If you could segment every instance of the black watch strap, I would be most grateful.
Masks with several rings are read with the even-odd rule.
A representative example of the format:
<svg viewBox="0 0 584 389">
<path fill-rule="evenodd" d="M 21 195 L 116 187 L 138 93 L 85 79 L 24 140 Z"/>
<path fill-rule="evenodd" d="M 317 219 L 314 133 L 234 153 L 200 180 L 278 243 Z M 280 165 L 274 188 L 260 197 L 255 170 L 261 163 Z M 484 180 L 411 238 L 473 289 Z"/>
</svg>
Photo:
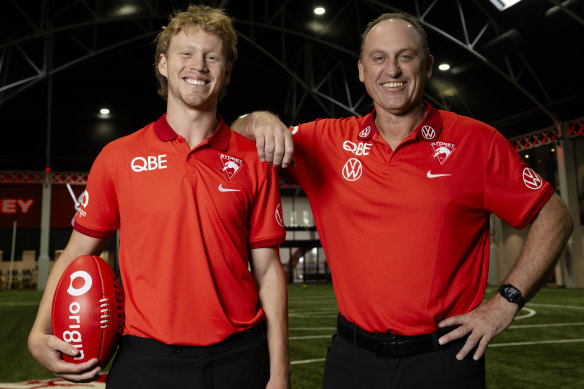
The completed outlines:
<svg viewBox="0 0 584 389">
<path fill-rule="evenodd" d="M 499 292 L 506 300 L 519 306 L 519 309 L 522 309 L 525 304 L 525 301 L 521 293 L 517 288 L 510 284 L 504 284 L 499 288 Z"/>
</svg>

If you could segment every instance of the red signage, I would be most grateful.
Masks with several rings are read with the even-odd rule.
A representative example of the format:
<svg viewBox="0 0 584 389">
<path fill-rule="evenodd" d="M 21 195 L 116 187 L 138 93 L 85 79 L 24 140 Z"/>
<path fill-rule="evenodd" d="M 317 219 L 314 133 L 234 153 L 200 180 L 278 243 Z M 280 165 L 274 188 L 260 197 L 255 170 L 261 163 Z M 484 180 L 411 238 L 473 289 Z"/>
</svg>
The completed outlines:
<svg viewBox="0 0 584 389">
<path fill-rule="evenodd" d="M 41 224 L 42 204 L 42 184 L 0 184 L 0 228 L 11 228 L 16 220 L 18 228 L 40 228 Z M 52 228 L 68 228 L 73 227 L 71 223 L 75 213 L 75 204 L 71 195 L 66 185 L 53 185 L 51 196 L 51 212 L 50 216 L 51 220 L 50 224 Z M 84 191 L 84 186 L 78 185 L 72 185 L 71 188 L 77 198 Z"/>
</svg>

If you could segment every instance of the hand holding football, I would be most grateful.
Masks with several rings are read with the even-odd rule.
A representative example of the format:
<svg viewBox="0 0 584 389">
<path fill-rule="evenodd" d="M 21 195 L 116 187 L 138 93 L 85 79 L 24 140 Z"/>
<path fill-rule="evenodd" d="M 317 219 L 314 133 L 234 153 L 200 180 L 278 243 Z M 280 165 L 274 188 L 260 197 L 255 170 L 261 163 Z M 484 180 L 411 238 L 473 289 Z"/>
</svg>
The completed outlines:
<svg viewBox="0 0 584 389">
<path fill-rule="evenodd" d="M 52 330 L 54 335 L 71 344 L 80 351 L 77 356 L 73 357 L 63 354 L 63 359 L 68 362 L 79 363 L 85 362 L 93 358 L 97 358 L 101 367 L 105 366 L 114 354 L 123 330 L 124 313 L 122 290 L 113 271 L 103 259 L 97 256 L 83 255 L 74 260 L 63 273 L 55 291 L 52 307 Z"/>
</svg>

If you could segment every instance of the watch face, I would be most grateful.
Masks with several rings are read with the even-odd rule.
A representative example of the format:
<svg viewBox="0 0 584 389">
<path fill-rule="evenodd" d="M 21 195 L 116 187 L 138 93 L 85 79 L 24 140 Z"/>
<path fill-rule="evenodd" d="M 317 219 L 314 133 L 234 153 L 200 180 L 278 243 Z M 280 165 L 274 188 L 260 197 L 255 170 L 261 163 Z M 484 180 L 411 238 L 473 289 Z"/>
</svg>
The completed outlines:
<svg viewBox="0 0 584 389">
<path fill-rule="evenodd" d="M 499 291 L 502 296 L 509 302 L 514 303 L 518 305 L 520 310 L 524 306 L 525 302 L 522 296 L 520 291 L 512 285 L 506 284 L 500 287 Z"/>
<path fill-rule="evenodd" d="M 504 297 L 506 297 L 509 301 L 514 302 L 517 297 L 520 293 L 517 289 L 510 285 L 506 285 L 503 289 Z"/>
</svg>

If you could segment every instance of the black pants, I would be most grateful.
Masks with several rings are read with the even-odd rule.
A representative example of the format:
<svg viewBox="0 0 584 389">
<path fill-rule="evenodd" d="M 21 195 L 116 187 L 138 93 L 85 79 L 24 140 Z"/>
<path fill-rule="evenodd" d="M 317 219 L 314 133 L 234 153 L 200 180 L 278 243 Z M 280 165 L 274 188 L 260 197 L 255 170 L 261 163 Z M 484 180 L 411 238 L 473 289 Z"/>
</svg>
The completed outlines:
<svg viewBox="0 0 584 389">
<path fill-rule="evenodd" d="M 326 357 L 323 389 L 354 389 L 358 388 L 369 389 L 412 389 L 416 388 L 475 389 L 485 389 L 485 366 L 484 357 L 477 361 L 472 360 L 472 352 L 462 361 L 456 360 L 456 355 L 464 344 L 466 338 L 452 342 L 446 346 L 437 347 L 437 350 L 401 358 L 389 358 L 379 357 L 373 352 L 364 349 L 347 341 L 337 333 L 333 338 Z"/>
<path fill-rule="evenodd" d="M 219 344 L 205 347 L 181 346 L 168 346 L 154 340 L 125 335 L 108 376 L 106 385 L 107 389 L 153 388 L 231 389 L 235 388 L 250 389 L 264 389 L 269 377 L 269 359 L 267 345 L 263 331 L 261 327 L 232 336 Z"/>
</svg>

